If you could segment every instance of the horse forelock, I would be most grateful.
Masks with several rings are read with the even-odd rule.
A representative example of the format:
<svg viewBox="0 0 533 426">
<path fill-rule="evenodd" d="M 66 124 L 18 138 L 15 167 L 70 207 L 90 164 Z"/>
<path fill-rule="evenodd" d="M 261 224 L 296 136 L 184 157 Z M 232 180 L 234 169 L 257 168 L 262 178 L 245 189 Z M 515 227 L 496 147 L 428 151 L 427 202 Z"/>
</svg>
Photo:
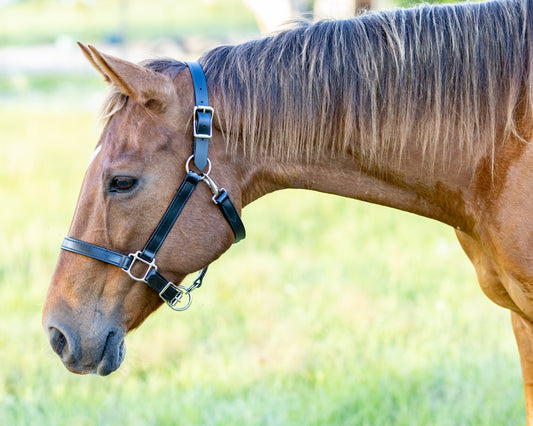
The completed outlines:
<svg viewBox="0 0 533 426">
<path fill-rule="evenodd" d="M 309 161 L 348 154 L 355 155 L 368 162 L 395 161 L 400 164 L 407 150 L 415 146 L 427 165 L 434 166 L 438 160 L 450 165 L 494 155 L 497 141 L 513 136 L 523 140 L 518 123 L 523 122 L 518 112 L 531 114 L 532 91 L 531 50 L 531 13 L 529 0 L 502 0 L 493 2 L 421 7 L 365 15 L 349 20 L 318 22 L 283 31 L 274 36 L 234 46 L 222 46 L 206 53 L 200 60 L 206 73 L 210 90 L 224 105 L 223 126 L 230 149 L 238 149 L 248 154 L 267 153 L 285 162 L 298 157 Z"/>
</svg>

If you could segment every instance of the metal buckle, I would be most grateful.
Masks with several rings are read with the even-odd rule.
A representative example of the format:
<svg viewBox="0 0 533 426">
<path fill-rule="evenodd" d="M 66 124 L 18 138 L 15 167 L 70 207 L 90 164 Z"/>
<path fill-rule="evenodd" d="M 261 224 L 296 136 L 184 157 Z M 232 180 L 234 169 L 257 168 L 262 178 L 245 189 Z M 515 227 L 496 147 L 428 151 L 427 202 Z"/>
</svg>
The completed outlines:
<svg viewBox="0 0 533 426">
<path fill-rule="evenodd" d="M 209 106 L 196 106 L 194 107 L 193 118 L 193 133 L 194 137 L 199 138 L 208 138 L 208 139 L 212 137 L 212 121 L 210 124 L 209 129 L 209 133 L 198 133 L 197 130 L 197 114 L 198 112 L 209 113 L 211 114 L 211 122 L 214 115 L 214 108 L 213 108 Z"/>
<path fill-rule="evenodd" d="M 159 296 L 163 299 L 170 308 L 176 311 L 183 311 L 187 309 L 191 305 L 192 301 L 192 296 L 187 288 L 182 285 L 175 286 L 172 282 L 168 282 L 166 286 L 159 292 Z M 163 294 L 169 287 L 173 287 L 177 292 L 175 296 L 170 300 L 166 300 L 163 296 Z M 183 295 L 187 295 L 188 299 L 184 306 L 175 306 L 179 303 L 182 303 L 182 299 Z"/>
<path fill-rule="evenodd" d="M 128 255 L 132 257 L 132 260 L 128 268 L 122 268 L 133 280 L 147 283 L 146 279 L 148 275 L 152 270 L 157 270 L 157 267 L 155 263 L 155 258 L 151 262 L 147 261 L 140 256 L 142 252 L 138 250 L 135 254 L 131 253 Z M 148 266 L 145 273 L 142 278 L 134 275 L 132 272 L 132 268 L 137 260 Z"/>
<path fill-rule="evenodd" d="M 212 196 L 212 200 L 215 204 L 219 204 L 216 199 L 221 192 L 226 190 L 223 188 L 219 188 L 211 178 L 208 173 L 204 174 L 203 173 L 201 180 L 205 182 L 211 191 L 213 195 Z"/>
</svg>

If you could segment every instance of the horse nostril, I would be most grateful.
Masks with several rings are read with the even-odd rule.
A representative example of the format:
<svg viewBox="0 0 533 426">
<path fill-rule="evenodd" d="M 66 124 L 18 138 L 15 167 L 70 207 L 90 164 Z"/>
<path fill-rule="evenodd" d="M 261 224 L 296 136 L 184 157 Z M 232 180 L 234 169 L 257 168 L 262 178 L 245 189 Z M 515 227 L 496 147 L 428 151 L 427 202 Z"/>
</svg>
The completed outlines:
<svg viewBox="0 0 533 426">
<path fill-rule="evenodd" d="M 67 343 L 67 340 L 64 334 L 56 328 L 54 327 L 50 327 L 50 332 L 49 336 L 50 340 L 50 343 L 55 353 L 61 356 L 61 355 Z"/>
</svg>

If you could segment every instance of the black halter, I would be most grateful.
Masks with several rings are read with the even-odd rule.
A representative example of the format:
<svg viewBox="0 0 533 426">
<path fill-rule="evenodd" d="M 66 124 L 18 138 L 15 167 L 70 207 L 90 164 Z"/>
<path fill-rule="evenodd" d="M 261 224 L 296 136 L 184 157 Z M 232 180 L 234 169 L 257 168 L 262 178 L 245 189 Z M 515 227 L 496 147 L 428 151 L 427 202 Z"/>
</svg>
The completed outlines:
<svg viewBox="0 0 533 426">
<path fill-rule="evenodd" d="M 190 292 L 200 286 L 207 271 L 207 267 L 201 270 L 191 286 L 176 285 L 166 279 L 158 272 L 155 260 L 156 254 L 162 245 L 195 188 L 200 181 L 204 181 L 209 187 L 213 193 L 213 201 L 219 208 L 231 227 L 235 236 L 235 243 L 245 238 L 245 228 L 235 207 L 224 188 L 218 188 L 209 175 L 211 164 L 208 158 L 208 151 L 209 141 L 212 135 L 212 122 L 214 110 L 209 104 L 206 80 L 203 70 L 198 62 L 186 62 L 192 76 L 196 104 L 194 108 L 193 125 L 193 154 L 187 162 L 186 167 L 187 174 L 158 225 L 141 251 L 127 255 L 90 243 L 69 237 L 64 238 L 61 249 L 83 255 L 121 268 L 134 280 L 147 283 L 174 310 L 184 310 L 190 305 L 192 300 Z M 189 169 L 189 164 L 192 159 L 200 174 Z M 139 266 L 133 272 L 133 268 L 136 263 L 144 266 L 142 275 L 138 273 Z M 188 296 L 187 300 L 182 300 L 184 295 Z M 202 171 L 207 167 L 207 173 Z"/>
</svg>

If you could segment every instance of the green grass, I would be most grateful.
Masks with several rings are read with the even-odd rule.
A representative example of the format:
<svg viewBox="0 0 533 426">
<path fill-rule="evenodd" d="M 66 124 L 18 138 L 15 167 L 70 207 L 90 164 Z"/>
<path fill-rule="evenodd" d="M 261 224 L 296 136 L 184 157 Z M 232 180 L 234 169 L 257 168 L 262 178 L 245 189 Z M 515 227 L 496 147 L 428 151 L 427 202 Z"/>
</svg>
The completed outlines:
<svg viewBox="0 0 533 426">
<path fill-rule="evenodd" d="M 130 40 L 142 40 L 160 38 L 181 40 L 184 36 L 198 35 L 222 38 L 237 34 L 258 32 L 252 13 L 238 0 L 199 0 L 195 1 L 177 0 L 138 0 L 108 1 L 104 0 L 84 1 L 79 0 L 60 2 L 53 0 L 27 0 L 12 4 L 0 6 L 0 45 L 23 45 L 37 43 L 51 43 L 66 37 L 75 39 L 96 41 L 118 36 L 125 36 Z"/>
<path fill-rule="evenodd" d="M 2 98 L 11 97 L 15 97 L 17 100 L 28 95 L 45 95 L 59 98 L 63 95 L 78 96 L 83 92 L 84 94 L 93 93 L 102 89 L 102 78 L 97 73 L 91 74 L 67 74 L 63 75 L 47 74 L 32 74 L 14 73 L 3 76 L 0 80 L 0 94 Z"/>
<path fill-rule="evenodd" d="M 285 191 L 265 197 L 245 209 L 244 220 L 249 236 L 212 265 L 203 287 L 195 292 L 193 306 L 183 314 L 162 308 L 127 339 L 128 353 L 121 369 L 107 377 L 73 375 L 64 368 L 47 343 L 40 324 L 41 310 L 62 237 L 66 234 L 88 158 L 97 140 L 96 110 L 61 90 L 61 100 L 50 91 L 37 98 L 17 95 L 8 103 L 0 103 L 0 260 L 0 348 L 0 423 L 19 425 L 355 425 L 519 425 L 526 423 L 518 357 L 509 321 L 509 313 L 489 302 L 478 287 L 473 270 L 448 227 L 419 217 L 347 199 L 302 191 Z"/>
</svg>

